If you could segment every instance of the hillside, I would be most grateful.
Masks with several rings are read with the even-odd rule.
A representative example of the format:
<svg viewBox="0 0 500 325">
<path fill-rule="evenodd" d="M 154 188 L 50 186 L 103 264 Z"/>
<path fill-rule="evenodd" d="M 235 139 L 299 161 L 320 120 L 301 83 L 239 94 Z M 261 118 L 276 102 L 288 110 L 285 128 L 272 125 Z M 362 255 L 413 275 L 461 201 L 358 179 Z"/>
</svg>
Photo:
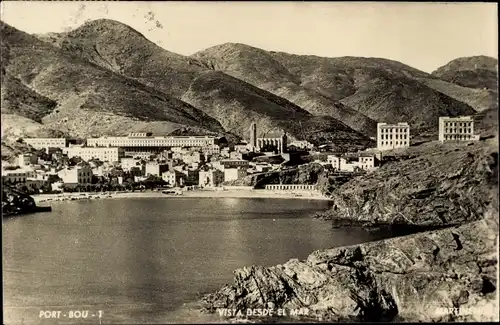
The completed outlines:
<svg viewBox="0 0 500 325">
<path fill-rule="evenodd" d="M 316 121 L 311 114 L 300 107 L 282 98 L 225 74 L 209 69 L 195 59 L 170 52 L 156 45 L 128 26 L 113 20 L 100 19 L 89 22 L 70 32 L 57 34 L 38 35 L 38 38 L 55 46 L 65 53 L 69 53 L 103 68 L 111 71 L 181 100 L 194 106 L 219 121 L 226 130 L 247 139 L 251 122 L 259 122 L 259 136 L 272 131 L 285 131 L 292 137 L 302 139 L 304 134 L 296 132 L 302 122 L 320 130 L 318 137 L 346 139 L 345 133 L 349 133 L 348 137 L 368 143 L 368 139 L 334 119 L 324 119 L 316 128 Z M 311 136 L 306 139 L 316 142 L 315 137 Z M 293 122 L 288 121 L 290 117 L 294 118 Z"/>
<path fill-rule="evenodd" d="M 223 129 L 218 122 L 192 106 L 157 90 L 97 66 L 68 53 L 63 53 L 57 48 L 30 35 L 20 31 L 2 22 L 1 27 L 2 45 L 2 73 L 16 78 L 2 78 L 2 88 L 6 87 L 11 94 L 28 89 L 26 98 L 15 97 L 20 101 L 28 101 L 28 107 L 35 93 L 51 101 L 50 111 L 45 108 L 35 107 L 38 113 L 30 112 L 30 116 L 42 121 L 46 125 L 74 135 L 83 136 L 92 134 L 115 133 L 124 134 L 133 131 L 148 130 L 150 121 L 165 132 L 172 131 L 182 126 L 192 126 L 223 133 Z M 7 107 L 5 112 L 2 104 L 2 112 L 19 114 L 26 117 L 26 111 Z M 17 102 L 17 107 L 24 107 Z M 52 107 L 57 101 L 57 107 Z"/>
<path fill-rule="evenodd" d="M 431 143 L 409 148 L 403 151 L 411 158 L 387 164 L 374 172 L 354 179 L 335 190 L 331 195 L 335 205 L 327 214 L 339 225 L 344 224 L 379 225 L 408 224 L 422 226 L 449 226 L 477 220 L 482 217 L 486 207 L 492 199 L 491 192 L 498 187 L 498 138 L 474 142 L 469 145 L 448 143 L 443 144 Z"/>
<path fill-rule="evenodd" d="M 323 88 L 316 89 L 309 84 L 303 84 L 298 76 L 289 71 L 267 52 L 263 50 L 245 45 L 228 43 L 201 51 L 193 55 L 194 59 L 200 60 L 208 68 L 223 72 L 252 84 L 260 88 L 287 99 L 315 115 L 328 115 L 341 121 L 350 127 L 371 136 L 376 133 L 376 122 L 355 110 L 344 105 L 336 100 L 329 91 Z M 341 85 L 340 89 L 334 88 L 333 91 L 342 93 L 351 89 L 343 90 Z"/>
<path fill-rule="evenodd" d="M 466 87 L 482 89 L 489 89 L 497 92 L 498 86 L 498 60 L 494 58 L 485 56 L 474 56 L 470 57 L 464 57 L 453 60 L 433 72 L 432 75 L 449 82 Z"/>
<path fill-rule="evenodd" d="M 195 53 L 192 58 L 200 60 L 209 68 L 222 71 L 288 99 L 314 114 L 326 114 L 338 119 L 353 128 L 370 136 L 375 135 L 376 122 L 392 122 L 409 121 L 416 133 L 421 129 L 435 129 L 438 117 L 444 115 L 469 115 L 475 112 L 470 106 L 463 102 L 454 99 L 418 81 L 418 78 L 433 79 L 430 75 L 396 61 L 376 58 L 345 57 L 335 58 L 328 58 L 306 55 L 296 55 L 279 52 L 271 52 L 241 44 L 226 43 Z"/>
</svg>

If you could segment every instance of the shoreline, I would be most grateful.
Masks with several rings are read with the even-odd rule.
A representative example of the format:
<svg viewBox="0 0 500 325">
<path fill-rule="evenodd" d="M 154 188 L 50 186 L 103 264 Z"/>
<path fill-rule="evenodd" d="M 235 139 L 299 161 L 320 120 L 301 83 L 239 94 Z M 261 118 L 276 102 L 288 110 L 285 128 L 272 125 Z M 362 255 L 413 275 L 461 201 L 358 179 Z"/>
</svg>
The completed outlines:
<svg viewBox="0 0 500 325">
<path fill-rule="evenodd" d="M 299 199 L 316 200 L 331 201 L 331 199 L 315 193 L 297 191 L 293 192 L 287 192 L 283 193 L 265 190 L 195 190 L 191 191 L 183 191 L 181 195 L 168 194 L 164 194 L 160 191 L 128 192 L 81 192 L 71 193 L 49 194 L 39 194 L 31 195 L 36 204 L 42 203 L 68 201 L 83 200 L 131 198 L 167 198 L 171 197 L 202 198 L 266 198 L 289 199 Z"/>
</svg>

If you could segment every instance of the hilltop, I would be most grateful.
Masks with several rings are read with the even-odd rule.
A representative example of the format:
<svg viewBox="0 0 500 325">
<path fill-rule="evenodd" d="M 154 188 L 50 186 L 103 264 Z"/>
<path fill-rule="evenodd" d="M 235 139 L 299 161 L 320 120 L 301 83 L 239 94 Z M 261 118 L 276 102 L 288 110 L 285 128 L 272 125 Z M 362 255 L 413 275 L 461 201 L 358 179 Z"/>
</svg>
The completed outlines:
<svg viewBox="0 0 500 325">
<path fill-rule="evenodd" d="M 376 135 L 376 122 L 393 122 L 407 121 L 412 124 L 412 130 L 416 131 L 436 128 L 438 117 L 445 115 L 453 116 L 475 114 L 475 109 L 459 99 L 462 95 L 453 98 L 438 90 L 431 84 L 427 85 L 419 80 L 437 79 L 426 73 L 396 61 L 378 58 L 346 57 L 332 58 L 267 51 L 246 45 L 235 43 L 226 43 L 195 53 L 192 57 L 202 62 L 209 68 L 227 73 L 285 98 L 314 114 L 326 114 L 338 119 L 353 128 L 370 136 Z M 463 92 L 470 95 L 465 89 Z"/>
<path fill-rule="evenodd" d="M 482 89 L 489 89 L 497 92 L 498 86 L 498 60 L 494 58 L 486 56 L 473 56 L 471 57 L 464 57 L 455 59 L 443 66 L 435 70 L 432 75 L 449 82 L 466 87 Z"/>
<path fill-rule="evenodd" d="M 351 129 L 340 121 L 331 118 L 322 120 L 320 125 L 312 114 L 285 99 L 226 74 L 211 70 L 197 60 L 168 51 L 158 46 L 130 27 L 117 21 L 102 19 L 88 22 L 69 32 L 56 34 L 38 35 L 39 39 L 58 48 L 61 52 L 73 55 L 102 68 L 168 95 L 192 105 L 220 122 L 225 130 L 244 138 L 248 138 L 250 123 L 259 122 L 258 135 L 264 135 L 269 132 L 287 132 L 292 138 L 303 139 L 305 134 L 297 131 L 302 123 L 306 124 L 319 131 L 314 134 L 306 135 L 307 139 L 316 143 L 320 137 L 334 139 L 354 139 L 367 145 L 371 142 L 367 137 Z"/>
</svg>

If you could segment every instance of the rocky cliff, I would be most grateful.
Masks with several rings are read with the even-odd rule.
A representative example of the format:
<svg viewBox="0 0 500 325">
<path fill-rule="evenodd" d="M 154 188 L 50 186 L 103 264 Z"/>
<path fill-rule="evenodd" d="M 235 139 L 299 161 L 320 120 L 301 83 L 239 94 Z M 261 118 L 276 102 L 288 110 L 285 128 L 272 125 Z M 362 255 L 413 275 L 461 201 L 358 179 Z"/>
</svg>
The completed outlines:
<svg viewBox="0 0 500 325">
<path fill-rule="evenodd" d="M 351 320 L 358 321 L 447 321 L 455 320 L 482 321 L 498 321 L 498 304 L 495 300 L 497 285 L 496 279 L 498 234 L 498 209 L 490 211 L 492 218 L 457 227 L 353 246 L 317 251 L 311 254 L 305 261 L 291 260 L 283 264 L 271 267 L 253 266 L 236 270 L 233 284 L 224 287 L 216 293 L 205 296 L 202 302 L 205 311 L 214 311 L 218 308 L 232 308 L 244 311 L 248 308 L 278 308 L 291 309 L 304 307 L 308 309 L 308 318 L 325 321 Z"/>
<path fill-rule="evenodd" d="M 331 211 L 325 213 L 338 225 L 353 224 L 365 226 L 401 224 L 423 226 L 449 226 L 480 219 L 484 215 L 485 209 L 490 201 L 492 188 L 498 186 L 497 178 L 498 172 L 498 152 L 494 144 L 497 140 L 489 140 L 484 142 L 472 142 L 468 145 L 462 144 L 437 144 L 423 146 L 418 154 L 418 147 L 405 151 L 412 153 L 411 158 L 385 165 L 375 172 L 354 179 L 335 190 L 332 194 L 332 199 L 335 203 Z"/>
</svg>

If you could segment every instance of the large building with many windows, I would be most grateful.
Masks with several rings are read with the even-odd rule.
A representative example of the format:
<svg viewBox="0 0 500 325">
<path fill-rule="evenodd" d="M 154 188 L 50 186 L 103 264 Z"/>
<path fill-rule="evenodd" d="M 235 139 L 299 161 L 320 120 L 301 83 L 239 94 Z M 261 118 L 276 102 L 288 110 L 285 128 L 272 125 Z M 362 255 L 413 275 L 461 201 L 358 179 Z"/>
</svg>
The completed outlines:
<svg viewBox="0 0 500 325">
<path fill-rule="evenodd" d="M 66 138 L 24 138 L 23 141 L 31 146 L 36 149 L 58 148 L 62 148 L 66 147 L 68 142 Z"/>
<path fill-rule="evenodd" d="M 406 147 L 410 147 L 410 127 L 408 123 L 386 124 L 388 123 L 377 123 L 377 150 L 387 150 Z"/>
<path fill-rule="evenodd" d="M 470 116 L 462 116 L 458 117 L 439 117 L 439 141 L 443 142 L 446 141 L 462 141 L 479 140 L 479 135 L 474 135 L 474 119 Z"/>
<path fill-rule="evenodd" d="M 125 155 L 123 148 L 116 148 L 102 147 L 104 148 L 96 147 L 69 147 L 67 148 L 63 148 L 63 153 L 67 154 L 68 158 L 71 158 L 77 156 L 81 158 L 85 161 L 88 161 L 93 159 L 97 159 L 101 161 L 115 162 L 119 162 Z"/>
<path fill-rule="evenodd" d="M 151 148 L 186 147 L 205 147 L 216 144 L 217 140 L 215 137 L 209 136 L 154 136 L 150 133 L 132 133 L 127 136 L 121 137 L 107 137 L 91 138 L 87 139 L 87 146 L 102 147 L 120 147 L 129 148 L 146 147 Z"/>
</svg>

